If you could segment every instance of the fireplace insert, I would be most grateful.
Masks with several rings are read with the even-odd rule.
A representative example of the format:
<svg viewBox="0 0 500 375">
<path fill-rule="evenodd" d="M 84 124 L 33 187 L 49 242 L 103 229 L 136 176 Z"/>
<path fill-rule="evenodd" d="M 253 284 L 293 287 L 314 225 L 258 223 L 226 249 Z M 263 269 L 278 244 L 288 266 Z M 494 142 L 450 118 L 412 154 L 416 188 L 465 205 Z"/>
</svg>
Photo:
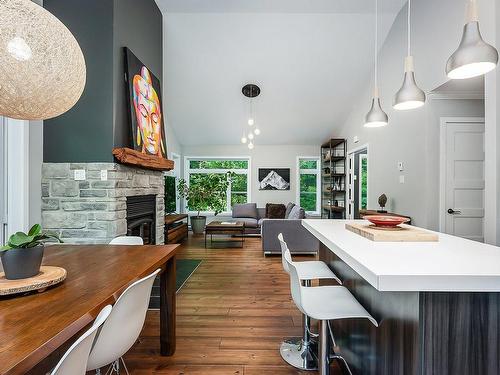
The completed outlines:
<svg viewBox="0 0 500 375">
<path fill-rule="evenodd" d="M 138 236 L 142 238 L 145 245 L 152 244 L 156 244 L 156 195 L 145 195 L 141 196 L 135 196 L 127 197 L 127 236 Z"/>
</svg>

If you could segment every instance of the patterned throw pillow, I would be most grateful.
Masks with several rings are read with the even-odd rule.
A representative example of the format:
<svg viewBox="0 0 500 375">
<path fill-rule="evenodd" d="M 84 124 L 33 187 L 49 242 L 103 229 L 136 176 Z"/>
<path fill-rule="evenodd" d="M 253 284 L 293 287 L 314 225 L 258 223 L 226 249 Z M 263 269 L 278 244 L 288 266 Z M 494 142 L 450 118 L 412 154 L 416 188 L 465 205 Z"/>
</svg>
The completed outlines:
<svg viewBox="0 0 500 375">
<path fill-rule="evenodd" d="M 292 209 L 295 205 L 295 204 L 291 202 L 290 201 L 286 207 L 285 218 L 286 219 L 290 218 L 289 217 L 289 215 Z"/>
</svg>

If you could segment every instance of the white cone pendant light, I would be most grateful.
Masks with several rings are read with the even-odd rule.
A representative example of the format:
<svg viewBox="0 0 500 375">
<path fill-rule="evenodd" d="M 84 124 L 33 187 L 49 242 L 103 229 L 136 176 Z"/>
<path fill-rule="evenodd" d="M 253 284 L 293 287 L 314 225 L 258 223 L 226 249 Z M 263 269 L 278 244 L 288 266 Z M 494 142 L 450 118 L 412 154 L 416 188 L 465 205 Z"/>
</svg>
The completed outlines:
<svg viewBox="0 0 500 375">
<path fill-rule="evenodd" d="M 407 110 L 417 108 L 423 106 L 425 103 L 426 98 L 425 94 L 417 85 L 415 79 L 413 56 L 411 54 L 411 0 L 408 0 L 408 10 L 407 14 L 408 18 L 407 28 L 408 38 L 408 52 L 405 61 L 405 73 L 402 87 L 395 95 L 393 108 L 397 110 Z"/>
<path fill-rule="evenodd" d="M 386 113 L 382 109 L 380 100 L 378 92 L 378 30 L 378 0 L 375 0 L 375 70 L 375 78 L 374 82 L 375 84 L 371 107 L 369 111 L 365 117 L 365 127 L 380 127 L 384 126 L 388 124 L 388 117 Z"/>
<path fill-rule="evenodd" d="M 480 33 L 477 12 L 477 7 L 476 0 L 467 0 L 467 15 L 466 24 L 464 25 L 462 38 L 459 47 L 448 60 L 446 67 L 447 76 L 452 79 L 466 79 L 482 75 L 494 69 L 498 62 L 498 52 L 495 48 L 484 41 Z"/>
</svg>

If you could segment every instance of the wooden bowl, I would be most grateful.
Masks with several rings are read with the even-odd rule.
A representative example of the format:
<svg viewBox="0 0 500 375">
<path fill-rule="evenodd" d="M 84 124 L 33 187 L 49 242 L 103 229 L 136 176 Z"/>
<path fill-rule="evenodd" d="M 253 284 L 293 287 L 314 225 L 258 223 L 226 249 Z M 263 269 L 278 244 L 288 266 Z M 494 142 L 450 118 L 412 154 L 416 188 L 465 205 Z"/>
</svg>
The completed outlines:
<svg viewBox="0 0 500 375">
<path fill-rule="evenodd" d="M 377 227 L 392 228 L 396 227 L 401 224 L 409 221 L 411 219 L 404 217 L 397 216 L 377 215 L 368 215 L 363 217 L 366 221 L 367 220 L 373 224 Z"/>
</svg>

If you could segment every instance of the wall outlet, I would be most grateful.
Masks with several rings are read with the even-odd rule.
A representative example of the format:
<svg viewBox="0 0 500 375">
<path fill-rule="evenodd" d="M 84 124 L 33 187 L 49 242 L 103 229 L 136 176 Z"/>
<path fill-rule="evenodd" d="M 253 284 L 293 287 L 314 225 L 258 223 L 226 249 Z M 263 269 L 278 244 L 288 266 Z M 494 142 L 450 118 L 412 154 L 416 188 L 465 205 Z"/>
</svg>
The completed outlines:
<svg viewBox="0 0 500 375">
<path fill-rule="evenodd" d="M 83 169 L 76 169 L 78 170 L 74 170 L 74 180 L 77 181 L 82 181 L 86 179 L 86 171 Z"/>
<path fill-rule="evenodd" d="M 398 169 L 399 171 L 403 171 L 404 169 L 404 167 L 403 162 L 398 162 Z"/>
<path fill-rule="evenodd" d="M 102 170 L 101 169 L 100 174 L 101 181 L 107 181 L 108 179 L 108 171 L 106 170 Z"/>
<path fill-rule="evenodd" d="M 404 175 L 400 175 L 399 178 L 399 182 L 402 184 L 406 183 L 405 182 L 405 177 Z"/>
</svg>

